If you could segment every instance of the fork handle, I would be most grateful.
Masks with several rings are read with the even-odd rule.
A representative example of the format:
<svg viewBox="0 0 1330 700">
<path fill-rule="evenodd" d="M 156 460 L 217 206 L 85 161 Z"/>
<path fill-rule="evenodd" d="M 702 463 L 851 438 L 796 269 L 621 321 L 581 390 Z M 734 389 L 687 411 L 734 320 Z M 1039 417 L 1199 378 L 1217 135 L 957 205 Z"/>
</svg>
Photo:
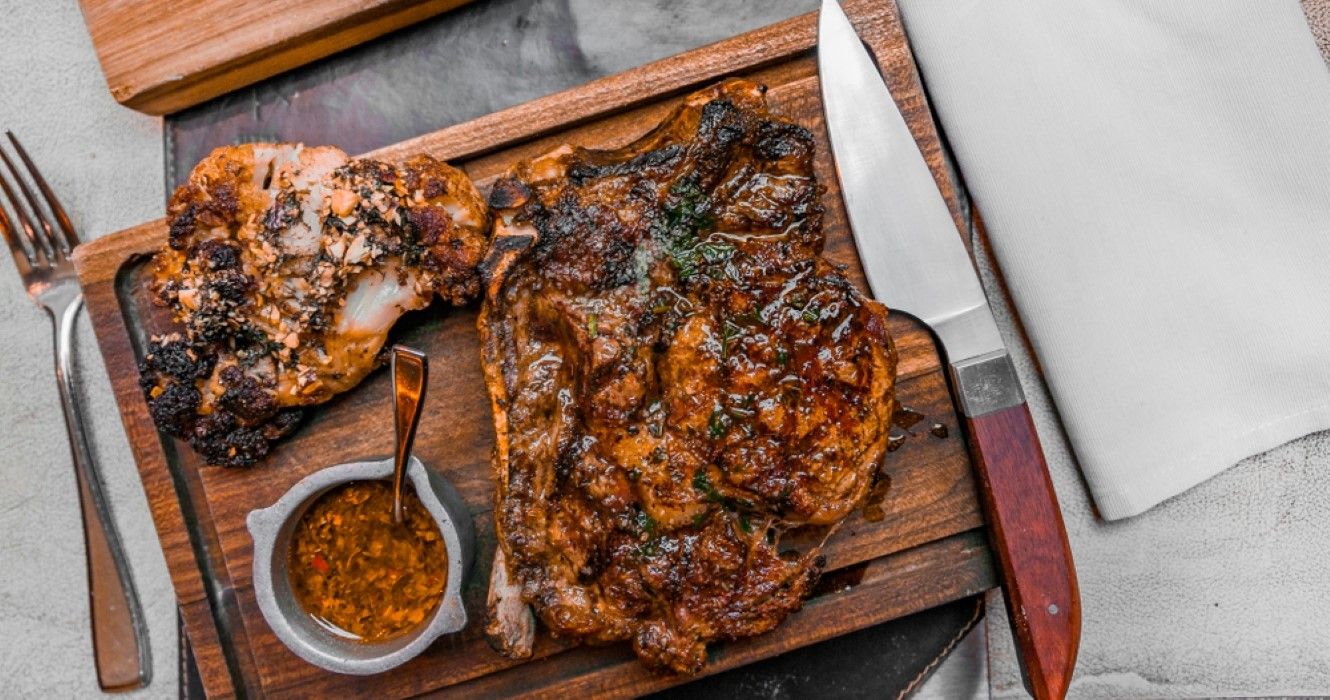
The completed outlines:
<svg viewBox="0 0 1330 700">
<path fill-rule="evenodd" d="M 72 365 L 73 337 L 77 316 L 83 302 L 82 295 L 78 295 L 61 310 L 51 309 L 55 327 L 55 371 L 77 480 L 85 544 L 93 646 L 99 685 L 103 691 L 127 691 L 148 685 L 151 677 L 151 665 L 146 626 L 125 555 L 89 448 L 82 414 L 74 392 Z"/>
</svg>

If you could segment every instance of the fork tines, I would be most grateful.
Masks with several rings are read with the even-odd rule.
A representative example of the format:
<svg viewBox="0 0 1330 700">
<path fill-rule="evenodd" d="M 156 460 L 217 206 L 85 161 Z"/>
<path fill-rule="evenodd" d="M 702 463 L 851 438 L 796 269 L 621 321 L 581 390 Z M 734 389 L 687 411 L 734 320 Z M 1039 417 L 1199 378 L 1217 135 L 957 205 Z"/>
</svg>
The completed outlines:
<svg viewBox="0 0 1330 700">
<path fill-rule="evenodd" d="M 0 146 L 0 164 L 4 165 L 0 177 L 0 229 L 22 274 L 32 267 L 39 268 L 51 267 L 67 261 L 70 254 L 79 241 L 71 221 L 53 192 L 13 133 L 6 131 L 8 138 L 24 169 L 19 169 L 4 148 Z M 35 186 L 41 197 L 40 202 L 29 183 Z M 16 196 L 16 189 L 23 197 Z"/>
</svg>

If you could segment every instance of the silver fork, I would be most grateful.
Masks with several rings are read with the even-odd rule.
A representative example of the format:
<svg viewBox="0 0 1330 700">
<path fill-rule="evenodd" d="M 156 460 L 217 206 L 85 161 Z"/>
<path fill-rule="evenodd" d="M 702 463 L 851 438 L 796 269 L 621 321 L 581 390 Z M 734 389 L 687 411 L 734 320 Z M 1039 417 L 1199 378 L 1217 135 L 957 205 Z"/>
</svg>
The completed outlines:
<svg viewBox="0 0 1330 700">
<path fill-rule="evenodd" d="M 73 334 L 83 299 L 69 255 L 80 242 L 68 216 L 13 133 L 5 133 L 45 203 L 45 210 L 20 171 L 0 146 L 0 159 L 6 172 L 0 179 L 0 227 L 29 296 L 50 315 L 54 326 L 55 371 L 78 485 L 86 551 L 93 644 L 99 684 L 104 691 L 130 690 L 148 685 L 152 673 L 147 631 L 128 565 L 89 448 L 83 418 L 73 390 L 72 364 Z M 16 196 L 10 180 L 22 195 L 22 200 Z M 6 200 L 13 216 L 5 211 Z"/>
</svg>

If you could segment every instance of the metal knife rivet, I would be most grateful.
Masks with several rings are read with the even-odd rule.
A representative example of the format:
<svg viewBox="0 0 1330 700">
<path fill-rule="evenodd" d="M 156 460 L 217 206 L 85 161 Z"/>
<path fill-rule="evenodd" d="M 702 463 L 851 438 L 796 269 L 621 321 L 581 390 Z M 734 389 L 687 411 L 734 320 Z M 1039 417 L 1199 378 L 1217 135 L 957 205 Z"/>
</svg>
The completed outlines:
<svg viewBox="0 0 1330 700">
<path fill-rule="evenodd" d="M 1047 609 L 1050 615 L 1057 615 L 1059 611 L 1058 605 L 1054 604 L 1050 604 Z"/>
</svg>

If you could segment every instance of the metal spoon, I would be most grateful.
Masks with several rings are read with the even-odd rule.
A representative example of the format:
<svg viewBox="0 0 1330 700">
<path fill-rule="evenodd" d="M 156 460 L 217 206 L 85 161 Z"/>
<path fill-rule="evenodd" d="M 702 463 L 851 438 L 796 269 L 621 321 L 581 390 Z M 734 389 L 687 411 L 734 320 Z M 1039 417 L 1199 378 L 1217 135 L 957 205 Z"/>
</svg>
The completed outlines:
<svg viewBox="0 0 1330 700">
<path fill-rule="evenodd" d="M 395 467 L 393 479 L 394 502 L 393 507 L 394 521 L 399 524 L 403 523 L 402 493 L 405 469 L 409 460 L 419 418 L 420 407 L 425 397 L 428 372 L 427 356 L 422 352 L 400 344 L 392 347 L 391 372 L 393 380 L 394 410 L 396 437 Z"/>
</svg>

